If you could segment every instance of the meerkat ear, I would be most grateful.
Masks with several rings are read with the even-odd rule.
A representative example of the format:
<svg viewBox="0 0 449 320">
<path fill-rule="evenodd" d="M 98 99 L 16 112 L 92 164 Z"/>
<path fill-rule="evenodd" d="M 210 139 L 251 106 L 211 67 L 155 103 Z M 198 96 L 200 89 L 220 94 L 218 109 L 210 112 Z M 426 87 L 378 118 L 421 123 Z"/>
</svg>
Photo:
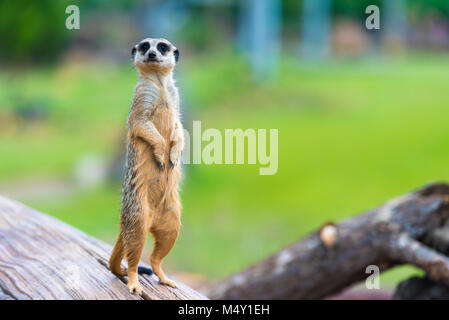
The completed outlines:
<svg viewBox="0 0 449 320">
<path fill-rule="evenodd" d="M 175 62 L 178 62 L 179 58 L 179 51 L 177 48 L 174 52 Z"/>
<path fill-rule="evenodd" d="M 136 49 L 137 48 L 133 47 L 131 52 L 132 56 L 133 61 L 136 53 Z"/>
</svg>

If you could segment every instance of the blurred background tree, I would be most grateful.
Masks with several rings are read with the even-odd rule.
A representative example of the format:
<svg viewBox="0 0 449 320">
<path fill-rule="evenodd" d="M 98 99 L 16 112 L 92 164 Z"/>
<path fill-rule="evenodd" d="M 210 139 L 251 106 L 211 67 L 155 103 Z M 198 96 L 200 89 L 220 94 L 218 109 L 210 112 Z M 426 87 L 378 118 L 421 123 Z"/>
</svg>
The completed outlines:
<svg viewBox="0 0 449 320">
<path fill-rule="evenodd" d="M 20 64 L 25 63 L 31 63 L 48 62 L 52 59 L 59 56 L 67 43 L 67 37 L 68 33 L 62 27 L 65 22 L 65 16 L 60 14 L 65 11 L 69 1 L 53 1 L 49 0 L 37 1 L 27 1 L 20 0 L 16 1 L 2 1 L 0 4 L 0 19 L 1 47 L 0 54 L 3 62 Z"/>
</svg>

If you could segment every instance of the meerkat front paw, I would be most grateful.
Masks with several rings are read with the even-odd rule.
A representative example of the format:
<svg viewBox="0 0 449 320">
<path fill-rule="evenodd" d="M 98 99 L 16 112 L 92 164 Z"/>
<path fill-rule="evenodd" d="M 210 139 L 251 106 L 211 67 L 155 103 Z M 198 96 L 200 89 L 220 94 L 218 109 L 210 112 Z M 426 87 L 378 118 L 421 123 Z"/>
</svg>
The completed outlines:
<svg viewBox="0 0 449 320">
<path fill-rule="evenodd" d="M 178 163 L 180 163 L 181 156 L 181 152 L 176 151 L 172 149 L 172 151 L 170 153 L 170 165 L 172 168 L 178 165 Z"/>
<path fill-rule="evenodd" d="M 133 282 L 135 283 L 128 283 L 128 289 L 131 294 L 135 294 L 133 293 L 140 295 L 142 294 L 142 289 L 139 283 L 137 282 Z"/>
<path fill-rule="evenodd" d="M 155 153 L 155 160 L 160 170 L 164 171 L 165 170 L 165 166 L 164 159 L 162 155 L 156 155 Z"/>
<path fill-rule="evenodd" d="M 158 165 L 161 171 L 164 171 L 165 169 L 165 163 L 162 161 L 158 161 Z"/>
</svg>

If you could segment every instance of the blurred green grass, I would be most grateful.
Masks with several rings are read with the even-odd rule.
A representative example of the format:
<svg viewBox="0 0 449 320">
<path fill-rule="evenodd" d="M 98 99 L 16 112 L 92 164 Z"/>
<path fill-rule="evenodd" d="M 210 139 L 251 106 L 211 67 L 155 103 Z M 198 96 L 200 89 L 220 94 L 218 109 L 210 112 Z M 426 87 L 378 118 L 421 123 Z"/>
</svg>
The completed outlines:
<svg viewBox="0 0 449 320">
<path fill-rule="evenodd" d="M 279 169 L 275 176 L 259 176 L 259 165 L 187 165 L 182 186 L 183 226 L 180 237 L 166 263 L 170 269 L 203 273 L 212 278 L 224 276 L 249 264 L 308 234 L 326 221 L 343 219 L 380 204 L 387 200 L 431 181 L 449 179 L 449 130 L 446 123 L 449 115 L 449 98 L 447 87 L 449 80 L 449 57 L 444 55 L 415 55 L 391 60 L 331 61 L 322 65 L 305 65 L 293 57 L 285 57 L 277 80 L 255 83 L 251 79 L 245 62 L 229 54 L 207 56 L 185 62 L 177 72 L 184 100 L 185 119 L 202 120 L 202 128 L 273 128 L 279 130 Z M 113 157 L 123 146 L 125 123 L 136 80 L 136 71 L 128 66 L 86 65 L 61 66 L 53 70 L 33 70 L 11 76 L 5 73 L 0 74 L 0 103 L 10 110 L 15 105 L 8 92 L 20 92 L 28 98 L 49 97 L 55 105 L 47 122 L 29 128 L 4 130 L 0 131 L 0 182 L 34 176 L 70 178 L 76 160 L 85 153 L 94 152 Z M 113 243 L 116 237 L 120 202 L 120 185 L 108 184 L 93 190 L 79 191 L 73 196 L 57 199 L 33 199 L 26 202 L 30 205 L 55 216 L 89 233 Z M 382 275 L 383 284 L 392 284 L 416 270 L 407 266 Z"/>
</svg>

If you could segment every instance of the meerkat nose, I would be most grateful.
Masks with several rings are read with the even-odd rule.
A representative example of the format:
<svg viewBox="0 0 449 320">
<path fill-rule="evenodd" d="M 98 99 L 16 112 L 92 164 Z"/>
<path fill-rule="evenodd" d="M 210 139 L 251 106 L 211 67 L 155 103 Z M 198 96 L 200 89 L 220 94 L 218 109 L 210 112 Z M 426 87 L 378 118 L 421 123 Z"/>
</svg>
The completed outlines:
<svg viewBox="0 0 449 320">
<path fill-rule="evenodd" d="M 155 59 L 156 57 L 156 53 L 154 51 L 150 51 L 148 55 L 148 58 L 151 59 Z"/>
</svg>

